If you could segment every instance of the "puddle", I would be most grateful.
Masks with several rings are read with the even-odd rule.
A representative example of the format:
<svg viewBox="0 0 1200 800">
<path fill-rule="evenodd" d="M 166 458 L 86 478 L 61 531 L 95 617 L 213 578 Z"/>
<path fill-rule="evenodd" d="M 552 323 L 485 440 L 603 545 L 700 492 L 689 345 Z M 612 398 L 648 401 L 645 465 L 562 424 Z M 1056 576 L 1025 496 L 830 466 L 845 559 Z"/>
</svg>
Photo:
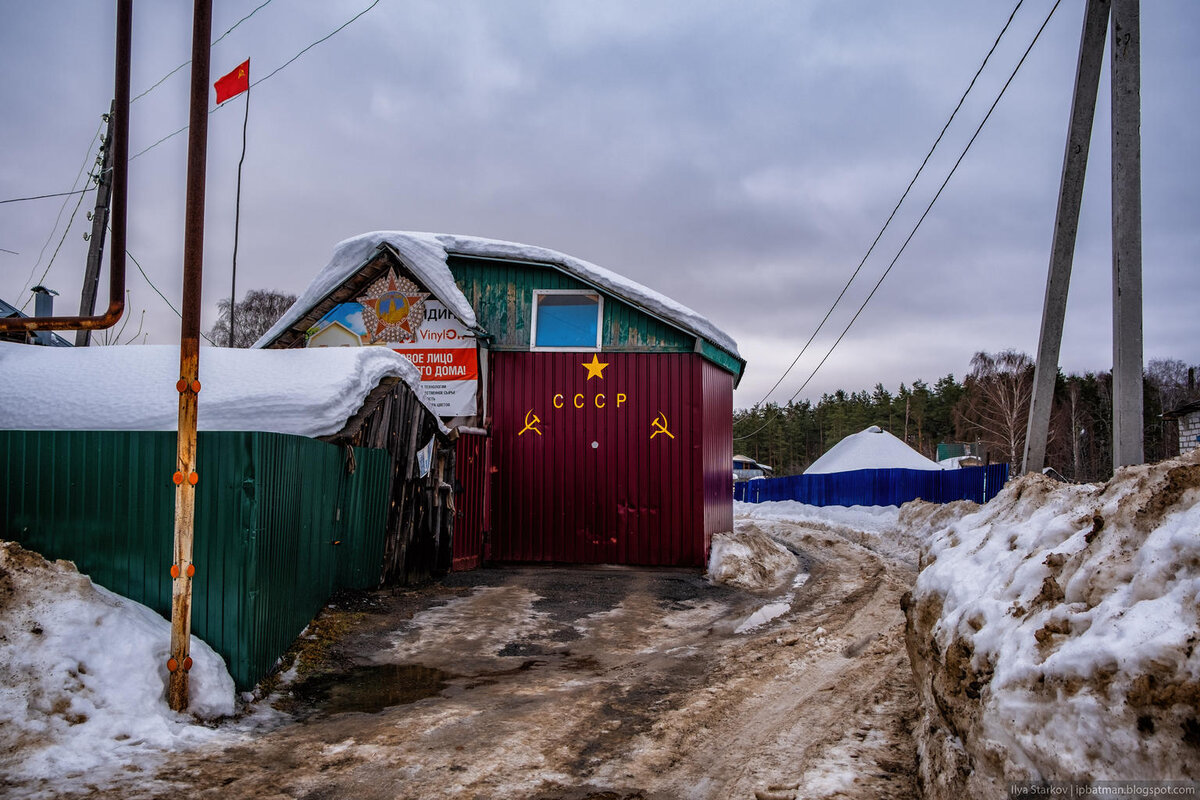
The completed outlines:
<svg viewBox="0 0 1200 800">
<path fill-rule="evenodd" d="M 345 672 L 319 676 L 296 685 L 293 690 L 294 697 L 326 713 L 376 713 L 394 706 L 413 703 L 419 700 L 437 695 L 447 687 L 447 681 L 455 676 L 435 668 L 409 664 L 384 664 L 358 667 Z"/>
</svg>

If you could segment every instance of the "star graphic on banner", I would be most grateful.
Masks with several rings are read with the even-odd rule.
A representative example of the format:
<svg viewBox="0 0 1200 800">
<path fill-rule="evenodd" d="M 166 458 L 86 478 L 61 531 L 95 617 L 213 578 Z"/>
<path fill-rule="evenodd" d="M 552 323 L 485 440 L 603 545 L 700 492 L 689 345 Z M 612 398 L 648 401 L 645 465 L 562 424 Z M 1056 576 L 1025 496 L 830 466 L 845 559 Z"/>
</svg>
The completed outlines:
<svg viewBox="0 0 1200 800">
<path fill-rule="evenodd" d="M 591 362 L 584 362 L 580 364 L 588 371 L 587 381 L 595 377 L 604 378 L 603 371 L 609 364 L 599 362 L 598 357 L 595 353 Z"/>
<path fill-rule="evenodd" d="M 369 288 L 365 296 L 355 299 L 363 308 L 363 322 L 372 342 L 381 340 L 392 341 L 406 341 L 415 339 L 415 331 L 425 320 L 424 300 L 430 294 L 419 291 L 417 285 L 406 279 L 397 277 L 393 270 L 389 270 L 387 277 L 378 281 Z"/>
</svg>

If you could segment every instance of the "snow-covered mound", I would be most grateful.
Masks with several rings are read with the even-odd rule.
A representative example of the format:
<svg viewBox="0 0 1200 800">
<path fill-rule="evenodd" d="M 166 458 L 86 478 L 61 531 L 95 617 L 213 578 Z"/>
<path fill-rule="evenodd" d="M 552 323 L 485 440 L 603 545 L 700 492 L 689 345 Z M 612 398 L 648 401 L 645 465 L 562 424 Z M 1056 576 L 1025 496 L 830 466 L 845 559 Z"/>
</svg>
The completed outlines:
<svg viewBox="0 0 1200 800">
<path fill-rule="evenodd" d="M 200 353 L 199 430 L 253 430 L 313 436 L 335 434 L 362 405 L 368 393 L 387 377 L 401 378 L 422 398 L 419 373 L 406 358 L 385 347 L 249 350 L 204 347 Z M 69 348 L 34 347 L 0 341 L 0 430 L 175 430 L 178 423 L 179 348 L 175 345 Z"/>
<path fill-rule="evenodd" d="M 0 541 L 0 785 L 29 798 L 67 784 L 79 788 L 88 784 L 104 785 L 106 775 L 158 760 L 160 752 L 209 740 L 216 732 L 168 709 L 165 698 L 170 636 L 170 623 L 148 608 L 96 586 L 68 562 L 52 563 L 12 542 Z M 204 719 L 234 713 L 234 684 L 220 656 L 194 636 L 189 651 L 194 663 L 190 673 L 190 711 Z"/>
<path fill-rule="evenodd" d="M 986 506 L 958 520 L 946 518 L 921 553 L 924 568 L 905 603 L 908 645 L 923 709 L 918 733 L 921 775 L 928 798 L 1004 796 L 1009 781 L 1200 779 L 1200 451 L 1186 457 L 1155 465 L 1123 469 L 1106 485 L 1070 486 L 1036 475 L 1021 476 Z"/>
<path fill-rule="evenodd" d="M 738 525 L 733 532 L 714 534 L 711 545 L 708 567 L 709 581 L 725 584 L 752 591 L 767 591 L 778 587 L 798 569 L 798 562 L 791 552 L 752 525 Z"/>
<path fill-rule="evenodd" d="M 889 469 L 942 470 L 943 466 L 923 456 L 898 438 L 876 426 L 871 426 L 861 432 L 845 437 L 806 469 L 804 474 L 824 474 L 867 469 Z"/>
</svg>

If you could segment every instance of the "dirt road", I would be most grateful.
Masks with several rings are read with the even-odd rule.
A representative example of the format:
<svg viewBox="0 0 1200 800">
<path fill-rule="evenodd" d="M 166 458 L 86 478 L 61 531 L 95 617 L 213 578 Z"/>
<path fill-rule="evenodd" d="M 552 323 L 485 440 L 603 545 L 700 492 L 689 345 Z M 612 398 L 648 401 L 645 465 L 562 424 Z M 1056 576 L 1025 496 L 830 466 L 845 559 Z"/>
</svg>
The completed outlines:
<svg viewBox="0 0 1200 800">
<path fill-rule="evenodd" d="M 395 594 L 382 592 L 327 612 L 317 630 L 337 631 L 336 639 L 318 638 L 309 656 L 319 671 L 290 685 L 291 695 L 276 699 L 289 712 L 272 722 L 231 724 L 224 745 L 175 755 L 154 775 L 131 775 L 129 785 L 94 797 L 301 798 L 307 800 L 429 798 L 907 798 L 915 796 L 914 694 L 904 648 L 899 596 L 912 584 L 912 570 L 850 541 L 855 537 L 793 524 L 743 521 L 784 542 L 797 554 L 798 576 L 768 597 L 710 585 L 697 573 L 659 570 L 510 568 L 456 575 L 435 587 Z M 771 605 L 783 614 L 747 631 L 748 621 L 757 610 Z"/>
</svg>

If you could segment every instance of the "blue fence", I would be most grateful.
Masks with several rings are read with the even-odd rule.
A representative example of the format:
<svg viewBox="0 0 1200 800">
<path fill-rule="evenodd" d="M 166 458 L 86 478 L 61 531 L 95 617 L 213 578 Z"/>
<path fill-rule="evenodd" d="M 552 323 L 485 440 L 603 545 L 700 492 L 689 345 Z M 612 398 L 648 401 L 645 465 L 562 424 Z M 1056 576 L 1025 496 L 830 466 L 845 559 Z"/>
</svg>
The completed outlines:
<svg viewBox="0 0 1200 800">
<path fill-rule="evenodd" d="M 1000 463 L 987 466 L 945 470 L 871 469 L 825 474 L 801 475 L 743 482 L 734 485 L 734 500 L 754 503 L 789 500 L 817 506 L 897 506 L 915 499 L 939 503 L 946 503 L 964 499 L 984 503 L 996 496 L 1007 482 L 1009 474 L 1009 463 Z"/>
</svg>

